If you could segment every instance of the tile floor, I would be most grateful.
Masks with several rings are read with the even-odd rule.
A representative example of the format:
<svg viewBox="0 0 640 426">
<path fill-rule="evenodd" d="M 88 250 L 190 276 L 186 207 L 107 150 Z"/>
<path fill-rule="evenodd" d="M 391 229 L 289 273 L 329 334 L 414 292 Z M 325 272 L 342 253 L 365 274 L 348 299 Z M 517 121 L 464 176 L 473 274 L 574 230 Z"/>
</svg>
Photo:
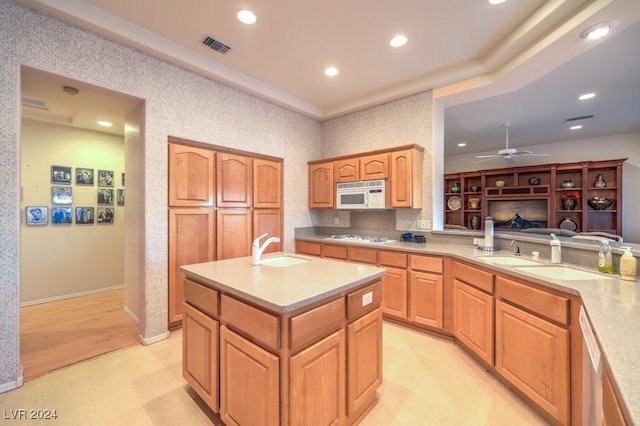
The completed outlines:
<svg viewBox="0 0 640 426">
<path fill-rule="evenodd" d="M 149 346 L 139 346 L 118 351 L 60 369 L 25 383 L 23 387 L 0 395 L 0 424 L 77 425 L 200 425 L 221 424 L 219 418 L 209 411 L 187 386 L 181 375 L 181 331 L 177 330 L 168 339 Z M 383 329 L 384 351 L 384 382 L 379 391 L 379 402 L 362 422 L 362 426 L 397 425 L 546 425 L 547 423 L 450 341 L 441 339 L 386 322 Z M 25 409 L 28 416 L 31 409 L 56 410 L 57 420 L 10 420 L 18 409 Z"/>
</svg>

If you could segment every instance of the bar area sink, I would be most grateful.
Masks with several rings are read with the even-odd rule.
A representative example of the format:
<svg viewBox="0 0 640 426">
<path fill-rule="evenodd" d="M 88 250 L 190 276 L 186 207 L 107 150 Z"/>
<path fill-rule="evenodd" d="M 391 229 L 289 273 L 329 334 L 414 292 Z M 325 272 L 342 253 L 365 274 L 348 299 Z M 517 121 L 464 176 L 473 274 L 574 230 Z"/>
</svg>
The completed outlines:
<svg viewBox="0 0 640 426">
<path fill-rule="evenodd" d="M 505 266 L 527 266 L 540 265 L 540 263 L 520 257 L 514 256 L 483 256 L 477 258 L 485 262 L 491 264 Z"/>
</svg>

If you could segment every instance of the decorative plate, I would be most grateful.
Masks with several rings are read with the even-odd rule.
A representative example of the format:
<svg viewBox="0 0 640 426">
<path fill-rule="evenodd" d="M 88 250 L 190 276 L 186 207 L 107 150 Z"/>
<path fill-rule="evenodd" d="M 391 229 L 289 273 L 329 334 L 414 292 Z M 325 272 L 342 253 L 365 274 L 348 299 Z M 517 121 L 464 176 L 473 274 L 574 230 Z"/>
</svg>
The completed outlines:
<svg viewBox="0 0 640 426">
<path fill-rule="evenodd" d="M 560 222 L 559 226 L 560 228 L 565 230 L 576 231 L 577 227 L 577 223 L 572 220 L 569 218 L 565 218 L 564 220 Z"/>
<path fill-rule="evenodd" d="M 460 198 L 456 196 L 449 198 L 447 202 L 449 209 L 454 210 L 459 210 L 461 207 L 462 203 Z"/>
</svg>

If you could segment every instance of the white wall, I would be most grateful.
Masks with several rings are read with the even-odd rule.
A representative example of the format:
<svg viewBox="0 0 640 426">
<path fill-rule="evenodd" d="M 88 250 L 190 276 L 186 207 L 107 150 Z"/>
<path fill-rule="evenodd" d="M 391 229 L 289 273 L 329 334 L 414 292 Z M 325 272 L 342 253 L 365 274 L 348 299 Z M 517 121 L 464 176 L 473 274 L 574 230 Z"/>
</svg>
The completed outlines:
<svg viewBox="0 0 640 426">
<path fill-rule="evenodd" d="M 20 299 L 22 304 L 30 304 L 95 292 L 123 285 L 124 255 L 124 215 L 125 207 L 117 206 L 114 199 L 115 221 L 111 224 L 89 224 L 79 225 L 75 223 L 75 207 L 93 207 L 97 221 L 97 169 L 112 170 L 116 178 L 113 188 L 114 197 L 117 189 L 123 189 L 120 177 L 124 169 L 124 142 L 122 137 L 29 120 L 23 120 L 21 149 L 22 223 L 20 231 L 21 255 L 21 278 Z M 72 225 L 53 225 L 51 219 L 51 189 L 52 185 L 72 187 L 72 206 L 73 221 Z M 25 221 L 25 206 L 47 206 L 49 210 L 48 226 L 26 226 Z M 72 166 L 72 185 L 51 184 L 51 165 Z M 75 184 L 74 174 L 76 167 L 93 168 L 95 177 L 93 186 L 80 186 Z"/>
<path fill-rule="evenodd" d="M 638 197 L 638 184 L 640 180 L 640 132 L 631 134 L 622 134 L 590 139 L 582 139 L 566 142 L 532 146 L 520 148 L 534 152 L 550 154 L 547 158 L 528 159 L 524 157 L 517 158 L 516 166 L 522 166 L 552 163 L 567 163 L 583 161 L 595 161 L 628 158 L 623 167 L 623 182 L 622 235 L 626 242 L 640 243 L 640 223 L 637 219 L 637 214 L 640 210 L 640 197 Z M 445 157 L 445 173 L 452 173 L 485 169 L 513 167 L 500 160 L 475 164 L 475 154 Z"/>
</svg>

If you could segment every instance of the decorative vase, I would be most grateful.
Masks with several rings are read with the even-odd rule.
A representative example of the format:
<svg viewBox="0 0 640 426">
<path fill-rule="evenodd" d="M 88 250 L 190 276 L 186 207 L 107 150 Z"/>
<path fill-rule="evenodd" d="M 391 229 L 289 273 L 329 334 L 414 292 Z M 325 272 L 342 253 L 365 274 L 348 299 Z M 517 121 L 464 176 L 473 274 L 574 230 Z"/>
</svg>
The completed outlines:
<svg viewBox="0 0 640 426">
<path fill-rule="evenodd" d="M 594 186 L 599 188 L 606 187 L 606 182 L 603 177 L 603 174 L 598 174 L 596 179 L 594 183 Z"/>
<path fill-rule="evenodd" d="M 498 187 L 504 187 L 506 184 L 506 182 L 502 180 L 499 180 L 495 182 L 495 186 Z"/>
<path fill-rule="evenodd" d="M 561 185 L 562 188 L 571 188 L 575 187 L 575 184 L 572 180 L 568 179 L 570 180 L 565 180 Z"/>
<path fill-rule="evenodd" d="M 480 198 L 472 197 L 474 198 L 469 198 L 468 203 L 469 209 L 474 210 L 476 210 L 480 208 Z"/>
<path fill-rule="evenodd" d="M 454 193 L 459 193 L 461 190 L 461 188 L 458 181 L 455 181 L 452 187 L 451 188 L 451 192 Z"/>
<path fill-rule="evenodd" d="M 577 199 L 575 198 L 566 198 L 562 200 L 562 204 L 565 210 L 573 210 L 576 208 L 577 204 Z"/>
<path fill-rule="evenodd" d="M 474 230 L 478 230 L 480 227 L 481 220 L 480 216 L 476 215 L 475 215 L 471 217 L 471 221 L 470 221 L 472 229 Z"/>
<path fill-rule="evenodd" d="M 541 183 L 541 179 L 539 177 L 535 176 L 534 176 L 530 178 L 529 179 L 528 181 L 529 185 L 538 185 Z"/>
</svg>

